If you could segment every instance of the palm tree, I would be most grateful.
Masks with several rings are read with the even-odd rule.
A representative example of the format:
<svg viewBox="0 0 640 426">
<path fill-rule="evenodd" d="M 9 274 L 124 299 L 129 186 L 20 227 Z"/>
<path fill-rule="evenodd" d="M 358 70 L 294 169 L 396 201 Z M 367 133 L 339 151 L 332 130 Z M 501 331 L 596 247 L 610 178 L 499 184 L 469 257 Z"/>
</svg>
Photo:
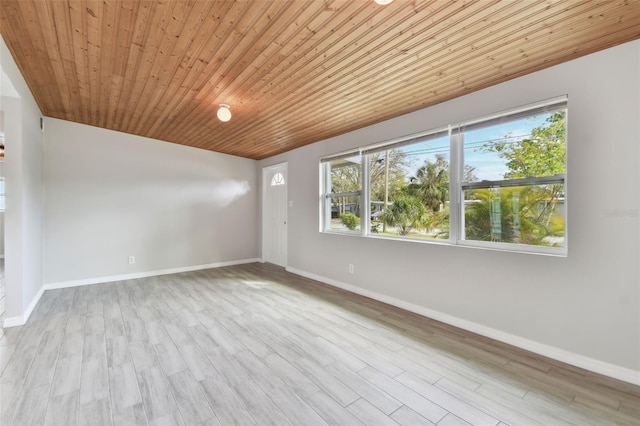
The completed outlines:
<svg viewBox="0 0 640 426">
<path fill-rule="evenodd" d="M 424 165 L 417 170 L 415 176 L 411 178 L 411 183 L 408 187 L 408 193 L 419 198 L 424 204 L 428 208 L 433 212 L 437 212 L 441 210 L 448 199 L 449 185 L 448 162 L 443 154 L 437 154 L 435 162 L 426 160 Z"/>
<path fill-rule="evenodd" d="M 548 236 L 559 236 L 564 234 L 564 218 L 552 215 L 554 208 L 546 206 L 551 202 L 548 190 L 536 187 L 512 187 L 510 188 L 503 188 L 497 193 L 489 189 L 480 189 L 474 190 L 467 194 L 469 203 L 465 208 L 465 237 L 470 240 L 492 241 L 497 239 L 504 242 L 531 244 L 546 244 L 544 238 Z M 499 209 L 500 213 L 499 222 L 500 234 L 499 238 L 494 235 L 492 228 L 492 202 L 495 198 L 500 205 Z"/>
<path fill-rule="evenodd" d="M 382 214 L 381 219 L 388 225 L 396 227 L 398 234 L 403 235 L 408 235 L 411 230 L 415 228 L 422 228 L 426 225 L 428 218 L 427 212 L 425 207 L 421 200 L 416 197 L 406 195 L 402 195 L 395 198 L 392 204 Z"/>
</svg>

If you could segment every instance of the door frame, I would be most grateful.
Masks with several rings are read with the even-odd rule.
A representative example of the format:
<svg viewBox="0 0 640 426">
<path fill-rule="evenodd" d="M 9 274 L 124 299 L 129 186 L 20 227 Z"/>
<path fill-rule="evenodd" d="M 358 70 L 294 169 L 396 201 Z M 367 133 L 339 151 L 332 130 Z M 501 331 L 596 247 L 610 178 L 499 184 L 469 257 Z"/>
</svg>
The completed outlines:
<svg viewBox="0 0 640 426">
<path fill-rule="evenodd" d="M 265 255 L 267 249 L 266 238 L 266 234 L 265 230 L 267 225 L 267 221 L 265 213 L 267 200 L 267 190 L 270 183 L 268 176 L 271 173 L 275 170 L 284 170 L 286 179 L 285 184 L 287 187 L 287 191 L 285 195 L 285 210 L 288 223 L 288 184 L 289 180 L 288 171 L 288 162 L 283 162 L 268 166 L 263 167 L 262 172 L 262 188 L 261 211 L 261 244 L 262 248 L 261 255 L 261 262 L 264 263 L 267 261 Z M 287 235 L 285 235 L 285 241 L 287 254 L 284 261 L 286 267 L 288 263 L 288 226 L 286 226 L 285 231 Z"/>
</svg>

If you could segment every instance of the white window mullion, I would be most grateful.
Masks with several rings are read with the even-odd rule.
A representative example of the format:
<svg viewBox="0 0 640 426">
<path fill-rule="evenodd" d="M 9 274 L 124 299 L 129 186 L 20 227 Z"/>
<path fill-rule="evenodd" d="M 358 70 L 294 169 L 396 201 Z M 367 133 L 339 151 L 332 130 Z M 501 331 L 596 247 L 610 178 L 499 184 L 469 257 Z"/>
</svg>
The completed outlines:
<svg viewBox="0 0 640 426">
<path fill-rule="evenodd" d="M 461 184 L 463 172 L 463 166 L 464 162 L 463 153 L 463 134 L 455 129 L 450 134 L 450 150 L 451 154 L 450 169 L 450 198 L 449 214 L 450 216 L 450 241 L 455 243 L 463 238 L 464 230 L 463 195 L 461 189 Z"/>
<path fill-rule="evenodd" d="M 360 222 L 362 235 L 365 236 L 369 234 L 370 228 L 370 214 L 371 216 L 370 207 L 370 178 L 369 155 L 362 155 L 362 193 L 360 198 L 361 206 L 361 213 Z"/>
<path fill-rule="evenodd" d="M 324 177 L 323 194 L 322 193 L 324 208 L 323 212 L 324 218 L 324 230 L 326 231 L 331 229 L 331 218 L 332 204 L 333 200 L 327 196 L 331 190 L 331 166 L 329 162 L 325 162 L 323 165 L 323 175 Z"/>
</svg>

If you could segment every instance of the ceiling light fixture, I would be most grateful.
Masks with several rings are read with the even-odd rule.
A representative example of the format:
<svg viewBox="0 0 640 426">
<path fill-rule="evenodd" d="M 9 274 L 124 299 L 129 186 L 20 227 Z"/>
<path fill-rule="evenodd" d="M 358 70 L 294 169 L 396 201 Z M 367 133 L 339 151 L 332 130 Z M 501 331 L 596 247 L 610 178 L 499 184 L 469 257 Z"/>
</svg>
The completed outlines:
<svg viewBox="0 0 640 426">
<path fill-rule="evenodd" d="M 380 5 L 386 5 L 390 4 L 393 0 L 374 0 L 375 2 L 376 3 Z"/>
<path fill-rule="evenodd" d="M 225 104 L 220 104 L 217 114 L 218 119 L 223 122 L 228 122 L 231 118 L 231 113 L 229 105 Z"/>
</svg>

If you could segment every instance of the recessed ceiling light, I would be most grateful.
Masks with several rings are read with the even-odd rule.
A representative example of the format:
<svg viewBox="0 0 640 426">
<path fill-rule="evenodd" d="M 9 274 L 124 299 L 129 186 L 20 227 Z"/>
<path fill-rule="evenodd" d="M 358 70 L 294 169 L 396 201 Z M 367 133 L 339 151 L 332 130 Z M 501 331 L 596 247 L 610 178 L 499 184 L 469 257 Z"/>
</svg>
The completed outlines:
<svg viewBox="0 0 640 426">
<path fill-rule="evenodd" d="M 376 3 L 380 5 L 385 5 L 389 4 L 394 0 L 374 0 L 375 2 Z"/>
</svg>

